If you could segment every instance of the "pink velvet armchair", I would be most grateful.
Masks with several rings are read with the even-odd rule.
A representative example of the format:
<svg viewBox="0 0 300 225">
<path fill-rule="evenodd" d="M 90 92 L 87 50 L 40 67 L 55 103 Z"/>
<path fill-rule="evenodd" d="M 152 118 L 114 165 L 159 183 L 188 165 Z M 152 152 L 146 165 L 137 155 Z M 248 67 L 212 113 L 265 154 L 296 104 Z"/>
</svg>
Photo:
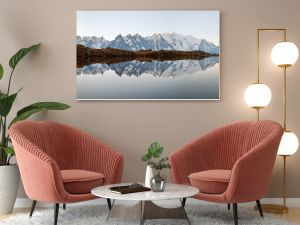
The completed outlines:
<svg viewBox="0 0 300 225">
<path fill-rule="evenodd" d="M 230 204 L 233 204 L 234 223 L 238 225 L 238 217 L 237 204 L 252 201 L 256 201 L 261 216 L 263 216 L 260 204 L 260 199 L 264 197 L 268 190 L 275 161 L 276 155 L 283 132 L 283 128 L 278 123 L 271 121 L 260 121 L 258 122 L 251 121 L 247 122 L 240 122 L 217 129 L 203 136 L 171 154 L 169 158 L 172 165 L 171 172 L 172 178 L 174 183 L 191 185 L 199 188 L 200 192 L 194 197 L 197 199 L 219 203 L 227 203 L 230 210 Z M 184 198 L 183 204 L 186 202 Z"/>
<path fill-rule="evenodd" d="M 65 210 L 65 204 L 91 200 L 95 198 L 91 193 L 92 188 L 106 184 L 120 183 L 121 179 L 123 167 L 123 157 L 119 152 L 88 134 L 75 128 L 54 122 L 48 121 L 37 122 L 29 121 L 22 121 L 14 124 L 9 130 L 9 134 L 16 152 L 16 156 L 20 171 L 21 176 L 26 194 L 33 200 L 30 216 L 32 215 L 37 201 L 50 203 L 54 203 L 54 224 L 56 225 L 58 216 L 59 204 L 63 204 Z M 107 200 L 108 206 L 111 207 L 110 199 Z"/>
</svg>

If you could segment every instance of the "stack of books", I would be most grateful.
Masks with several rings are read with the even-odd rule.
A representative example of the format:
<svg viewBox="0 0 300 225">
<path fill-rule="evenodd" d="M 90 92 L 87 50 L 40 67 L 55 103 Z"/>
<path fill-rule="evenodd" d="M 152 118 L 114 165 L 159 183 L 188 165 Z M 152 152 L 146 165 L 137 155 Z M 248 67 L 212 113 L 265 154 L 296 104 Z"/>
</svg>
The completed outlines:
<svg viewBox="0 0 300 225">
<path fill-rule="evenodd" d="M 151 191 L 151 188 L 145 187 L 144 186 L 140 184 L 134 183 L 135 184 L 124 186 L 119 186 L 111 187 L 110 189 L 113 193 L 120 194 L 126 194 L 140 192 Z"/>
</svg>

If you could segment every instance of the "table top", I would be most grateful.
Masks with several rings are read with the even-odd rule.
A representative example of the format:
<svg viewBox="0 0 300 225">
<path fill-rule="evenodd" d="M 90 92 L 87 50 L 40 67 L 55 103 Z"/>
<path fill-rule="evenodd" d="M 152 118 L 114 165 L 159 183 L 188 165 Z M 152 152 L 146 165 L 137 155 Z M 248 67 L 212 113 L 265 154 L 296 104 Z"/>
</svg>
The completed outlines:
<svg viewBox="0 0 300 225">
<path fill-rule="evenodd" d="M 185 185 L 183 185 L 167 183 L 164 192 L 154 192 L 150 191 L 134 193 L 124 194 L 120 194 L 112 193 L 110 189 L 108 188 L 115 186 L 132 185 L 129 183 L 120 183 L 122 184 L 106 185 L 102 186 L 92 189 L 91 193 L 96 196 L 100 197 L 105 198 L 120 200 L 145 201 L 168 200 L 173 199 L 186 198 L 191 197 L 199 193 L 199 191 L 197 188 Z"/>
</svg>

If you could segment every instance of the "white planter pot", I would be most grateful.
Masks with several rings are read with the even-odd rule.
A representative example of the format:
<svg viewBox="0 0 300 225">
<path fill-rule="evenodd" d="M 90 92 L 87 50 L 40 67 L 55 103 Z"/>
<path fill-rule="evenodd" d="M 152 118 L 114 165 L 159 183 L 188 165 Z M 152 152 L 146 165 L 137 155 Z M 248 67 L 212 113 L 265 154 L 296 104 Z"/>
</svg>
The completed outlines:
<svg viewBox="0 0 300 225">
<path fill-rule="evenodd" d="M 153 176 L 153 171 L 151 167 L 152 166 L 147 166 L 146 170 L 145 179 L 145 187 L 147 187 L 151 188 L 151 183 L 150 181 Z"/>
<path fill-rule="evenodd" d="M 20 176 L 19 174 L 19 170 L 17 165 L 9 165 L 7 166 L 0 166 L 0 215 L 8 214 L 12 212 L 16 199 L 19 183 Z"/>
</svg>

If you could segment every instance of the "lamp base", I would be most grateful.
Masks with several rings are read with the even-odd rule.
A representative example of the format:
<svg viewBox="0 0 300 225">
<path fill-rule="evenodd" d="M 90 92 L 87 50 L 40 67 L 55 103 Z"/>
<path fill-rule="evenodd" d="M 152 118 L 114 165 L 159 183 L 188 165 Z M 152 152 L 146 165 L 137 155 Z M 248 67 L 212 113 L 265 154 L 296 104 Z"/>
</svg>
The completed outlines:
<svg viewBox="0 0 300 225">
<path fill-rule="evenodd" d="M 276 214 L 284 214 L 288 212 L 289 211 L 288 207 L 287 207 L 283 205 L 267 204 L 262 204 L 261 207 L 262 207 L 262 211 L 264 212 Z M 258 210 L 257 206 L 255 206 L 255 210 Z"/>
</svg>

